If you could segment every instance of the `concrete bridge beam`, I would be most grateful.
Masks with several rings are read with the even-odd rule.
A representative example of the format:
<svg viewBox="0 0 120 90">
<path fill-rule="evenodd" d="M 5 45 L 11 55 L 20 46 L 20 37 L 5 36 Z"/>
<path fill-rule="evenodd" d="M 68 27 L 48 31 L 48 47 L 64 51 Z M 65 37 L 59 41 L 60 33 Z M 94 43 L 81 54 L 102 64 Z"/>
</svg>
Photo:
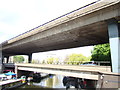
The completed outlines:
<svg viewBox="0 0 120 90">
<path fill-rule="evenodd" d="M 112 19 L 108 21 L 108 25 L 109 39 L 111 52 L 112 66 L 112 72 L 119 73 L 120 73 L 120 24 L 117 20 L 113 19 Z"/>
</svg>

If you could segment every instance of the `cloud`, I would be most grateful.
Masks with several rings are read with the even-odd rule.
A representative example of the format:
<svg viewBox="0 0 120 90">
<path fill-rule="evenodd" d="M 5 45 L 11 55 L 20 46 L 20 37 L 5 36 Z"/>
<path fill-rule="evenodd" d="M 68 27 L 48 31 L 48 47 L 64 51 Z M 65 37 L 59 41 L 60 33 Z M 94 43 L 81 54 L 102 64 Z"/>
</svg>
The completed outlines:
<svg viewBox="0 0 120 90">
<path fill-rule="evenodd" d="M 39 26 L 39 25 L 51 20 L 60 16 L 67 13 L 80 7 L 91 2 L 92 1 L 96 1 L 94 0 L 87 0 L 87 2 L 84 2 L 80 0 L 75 0 L 77 1 L 71 0 L 1 0 L 0 6 L 0 10 L 2 14 L 0 16 L 0 22 L 2 22 L 6 23 L 6 25 L 7 28 L 9 25 L 7 25 L 8 24 L 12 25 L 10 26 L 16 28 L 16 29 L 19 35 L 22 31 L 23 32 L 27 31 L 35 27 Z M 12 33 L 16 32 L 15 29 L 11 29 L 10 27 L 9 31 L 14 32 Z M 8 29 L 6 29 L 6 32 L 8 32 Z M 2 30 L 1 28 L 0 30 Z"/>
<path fill-rule="evenodd" d="M 20 18 L 18 17 L 20 16 L 15 13 L 10 12 L 6 11 L 0 10 L 0 22 L 7 23 L 11 25 L 14 23 L 16 23 L 18 18 Z"/>
<path fill-rule="evenodd" d="M 66 56 L 74 53 L 79 54 L 81 54 L 87 57 L 91 56 L 91 51 L 93 50 L 93 46 L 84 46 L 86 47 L 81 47 L 69 49 L 58 50 L 45 52 L 39 53 L 35 53 L 33 54 L 33 58 L 37 60 L 44 60 L 49 57 L 57 57 L 61 59 L 62 60 L 64 60 Z"/>
</svg>

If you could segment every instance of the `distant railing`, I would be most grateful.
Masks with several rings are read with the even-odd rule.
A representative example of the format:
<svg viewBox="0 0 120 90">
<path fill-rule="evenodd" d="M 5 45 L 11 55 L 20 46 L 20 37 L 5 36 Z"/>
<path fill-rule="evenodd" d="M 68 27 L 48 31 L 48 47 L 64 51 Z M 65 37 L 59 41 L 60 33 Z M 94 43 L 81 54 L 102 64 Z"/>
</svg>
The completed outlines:
<svg viewBox="0 0 120 90">
<path fill-rule="evenodd" d="M 81 65 L 87 63 L 92 65 L 93 64 L 93 65 L 99 65 L 99 66 L 110 66 L 111 64 L 110 61 L 52 61 L 50 62 L 50 61 L 33 61 L 33 62 L 30 62 L 34 64 L 53 64 L 53 65 Z M 9 66 L 9 65 L 13 65 L 15 62 L 12 62 L 12 63 L 4 63 L 5 65 Z M 22 62 L 22 63 L 28 63 L 28 62 Z M 90 62 L 92 62 L 90 63 Z M 93 63 L 91 64 L 91 63 Z M 20 63 L 21 63 L 21 62 Z"/>
<path fill-rule="evenodd" d="M 94 62 L 93 65 L 106 66 L 110 66 L 110 61 L 87 61 L 89 62 L 83 61 L 62 61 L 64 62 L 57 61 L 53 62 L 45 61 L 35 61 L 37 62 L 33 62 L 31 63 L 38 64 L 53 64 L 58 65 L 56 64 L 61 65 L 82 65 L 84 63 Z M 91 63 L 91 65 L 92 65 L 92 64 Z"/>
<path fill-rule="evenodd" d="M 4 67 L 15 67 L 15 64 L 13 63 L 3 63 Z"/>
</svg>

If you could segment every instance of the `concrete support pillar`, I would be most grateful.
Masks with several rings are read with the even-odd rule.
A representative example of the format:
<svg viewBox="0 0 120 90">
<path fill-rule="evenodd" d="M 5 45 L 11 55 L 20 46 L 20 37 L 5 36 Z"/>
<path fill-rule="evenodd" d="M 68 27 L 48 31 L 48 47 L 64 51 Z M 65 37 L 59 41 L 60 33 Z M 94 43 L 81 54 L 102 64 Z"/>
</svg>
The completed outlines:
<svg viewBox="0 0 120 90">
<path fill-rule="evenodd" d="M 0 43 L 0 73 L 2 73 L 2 45 Z"/>
<path fill-rule="evenodd" d="M 111 52 L 112 66 L 112 72 L 119 73 L 120 73 L 120 25 L 119 27 L 120 23 L 118 23 L 118 21 L 114 19 L 112 19 L 108 21 L 108 25 L 109 39 Z"/>
<path fill-rule="evenodd" d="M 19 66 L 15 65 L 15 69 L 16 77 L 19 78 L 21 77 L 24 71 L 18 70 L 18 67 Z M 29 74 L 28 73 L 28 75 L 29 75 Z"/>
<path fill-rule="evenodd" d="M 16 77 L 18 77 L 18 69 L 17 65 L 15 65 L 15 69 Z"/>
<path fill-rule="evenodd" d="M 9 56 L 6 57 L 7 59 L 6 63 L 10 62 L 9 61 Z"/>
<path fill-rule="evenodd" d="M 0 64 L 2 64 L 2 54 L 0 52 Z"/>
<path fill-rule="evenodd" d="M 4 61 L 4 56 L 2 54 L 2 64 Z"/>
<path fill-rule="evenodd" d="M 28 55 L 28 63 L 31 63 L 32 61 L 32 53 Z"/>
</svg>

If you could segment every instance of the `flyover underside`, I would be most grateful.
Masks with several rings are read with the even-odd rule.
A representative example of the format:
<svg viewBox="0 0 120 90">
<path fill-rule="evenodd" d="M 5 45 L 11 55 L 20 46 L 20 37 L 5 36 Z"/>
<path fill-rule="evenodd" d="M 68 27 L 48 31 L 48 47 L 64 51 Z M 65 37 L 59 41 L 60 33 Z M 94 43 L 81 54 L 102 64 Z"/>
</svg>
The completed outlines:
<svg viewBox="0 0 120 90">
<path fill-rule="evenodd" d="M 36 52 L 40 52 L 53 50 L 64 49 L 77 47 L 84 46 L 100 44 L 104 43 L 108 43 L 109 41 L 108 37 L 105 36 L 108 36 L 107 28 L 107 24 L 104 22 L 100 22 L 98 23 L 94 23 L 90 25 L 79 28 L 77 28 L 73 30 L 62 32 L 54 34 L 53 35 L 38 39 L 33 39 L 33 41 L 28 42 L 24 42 L 21 46 L 21 44 L 4 50 L 3 53 L 7 54 L 8 51 L 9 53 L 14 55 L 19 54 L 27 54 Z"/>
</svg>

